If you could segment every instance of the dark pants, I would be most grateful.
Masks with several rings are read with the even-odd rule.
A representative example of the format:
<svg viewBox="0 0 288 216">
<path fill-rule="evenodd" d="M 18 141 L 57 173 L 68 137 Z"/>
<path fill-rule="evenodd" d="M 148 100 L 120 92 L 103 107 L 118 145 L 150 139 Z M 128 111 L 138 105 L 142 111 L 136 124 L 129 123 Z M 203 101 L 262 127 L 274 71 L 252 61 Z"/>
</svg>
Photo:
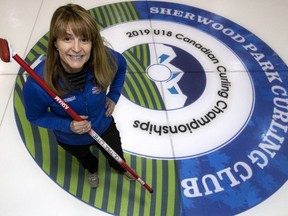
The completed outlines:
<svg viewBox="0 0 288 216">
<path fill-rule="evenodd" d="M 88 145 L 70 145 L 62 143 L 58 140 L 58 144 L 65 150 L 78 159 L 79 163 L 91 173 L 94 173 L 98 171 L 98 158 L 92 154 L 91 150 L 90 149 L 91 146 L 96 146 L 103 154 L 107 159 L 109 163 L 110 167 L 111 167 L 120 172 L 124 172 L 126 171 L 108 152 L 99 144 L 96 141 Z M 121 144 L 121 140 L 120 135 L 118 129 L 117 129 L 114 121 L 113 121 L 110 126 L 101 137 L 120 157 L 124 160 L 123 152 Z"/>
</svg>

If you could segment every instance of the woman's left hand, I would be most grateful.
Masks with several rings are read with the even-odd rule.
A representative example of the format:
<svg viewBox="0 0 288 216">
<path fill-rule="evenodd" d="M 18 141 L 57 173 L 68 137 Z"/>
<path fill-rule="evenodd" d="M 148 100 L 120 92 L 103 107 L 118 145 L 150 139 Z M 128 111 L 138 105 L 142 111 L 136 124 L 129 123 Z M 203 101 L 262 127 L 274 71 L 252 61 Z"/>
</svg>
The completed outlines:
<svg viewBox="0 0 288 216">
<path fill-rule="evenodd" d="M 105 115 L 108 117 L 111 116 L 114 110 L 116 105 L 110 98 L 106 97 L 106 111 Z"/>
</svg>

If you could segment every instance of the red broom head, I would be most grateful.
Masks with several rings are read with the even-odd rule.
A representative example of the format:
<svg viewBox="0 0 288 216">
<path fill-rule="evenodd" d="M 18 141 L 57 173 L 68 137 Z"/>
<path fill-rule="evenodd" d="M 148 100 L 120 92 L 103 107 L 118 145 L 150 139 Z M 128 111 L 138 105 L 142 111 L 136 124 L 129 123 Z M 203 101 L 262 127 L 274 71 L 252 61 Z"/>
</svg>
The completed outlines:
<svg viewBox="0 0 288 216">
<path fill-rule="evenodd" d="M 4 62 L 10 62 L 11 60 L 9 45 L 7 41 L 7 40 L 0 38 L 0 59 Z"/>
</svg>

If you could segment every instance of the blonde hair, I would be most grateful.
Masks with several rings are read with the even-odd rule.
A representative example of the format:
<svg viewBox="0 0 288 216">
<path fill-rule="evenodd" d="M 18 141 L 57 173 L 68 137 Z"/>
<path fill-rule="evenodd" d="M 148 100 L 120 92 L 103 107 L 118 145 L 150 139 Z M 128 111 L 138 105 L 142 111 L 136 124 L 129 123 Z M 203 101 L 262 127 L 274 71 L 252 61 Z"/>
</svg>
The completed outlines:
<svg viewBox="0 0 288 216">
<path fill-rule="evenodd" d="M 62 66 L 60 60 L 59 54 L 55 46 L 56 38 L 64 38 L 67 34 L 68 25 L 77 37 L 82 37 L 92 42 L 91 56 L 86 64 L 88 67 L 93 69 L 95 81 L 99 86 L 101 90 L 106 90 L 110 84 L 114 77 L 117 69 L 117 65 L 115 60 L 105 46 L 96 22 L 84 8 L 78 5 L 73 4 L 69 4 L 64 6 L 59 7 L 54 13 L 51 20 L 50 27 L 46 61 L 44 71 L 44 80 L 51 89 L 53 91 L 60 96 L 62 96 L 73 90 L 69 84 Z M 59 83 L 59 79 L 64 83 L 64 89 Z"/>
</svg>

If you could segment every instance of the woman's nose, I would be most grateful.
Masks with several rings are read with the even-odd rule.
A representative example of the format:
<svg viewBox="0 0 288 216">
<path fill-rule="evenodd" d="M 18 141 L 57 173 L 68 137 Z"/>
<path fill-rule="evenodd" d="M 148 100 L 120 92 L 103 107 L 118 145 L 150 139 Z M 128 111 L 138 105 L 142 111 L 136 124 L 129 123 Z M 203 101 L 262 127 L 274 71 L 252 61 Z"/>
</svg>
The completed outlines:
<svg viewBox="0 0 288 216">
<path fill-rule="evenodd" d="M 74 40 L 73 47 L 72 45 L 72 50 L 75 52 L 79 52 L 81 49 L 81 45 L 79 40 Z"/>
</svg>

